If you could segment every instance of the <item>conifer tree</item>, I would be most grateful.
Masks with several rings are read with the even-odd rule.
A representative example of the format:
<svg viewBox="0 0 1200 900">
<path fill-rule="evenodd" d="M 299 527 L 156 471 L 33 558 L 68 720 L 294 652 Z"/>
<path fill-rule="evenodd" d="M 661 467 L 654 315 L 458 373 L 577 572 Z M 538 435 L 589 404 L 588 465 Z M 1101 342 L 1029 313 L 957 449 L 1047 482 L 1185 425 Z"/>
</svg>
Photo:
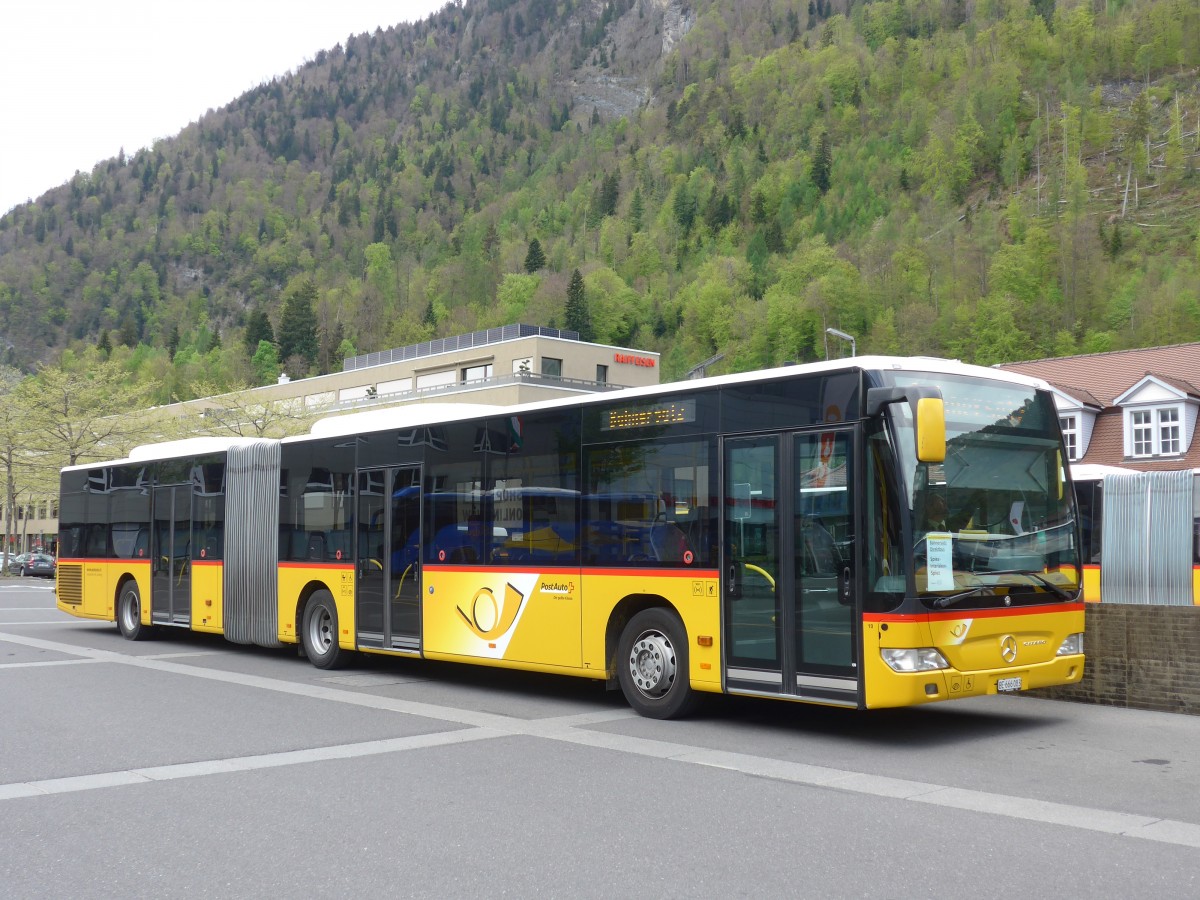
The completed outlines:
<svg viewBox="0 0 1200 900">
<path fill-rule="evenodd" d="M 812 182 L 823 195 L 829 190 L 831 183 L 830 179 L 832 166 L 832 152 L 828 133 L 823 131 L 820 136 L 817 148 L 812 161 Z"/>
<path fill-rule="evenodd" d="M 280 360 L 286 360 L 295 354 L 304 357 L 310 364 L 315 363 L 318 351 L 317 324 L 313 304 L 317 297 L 317 290 L 313 281 L 306 277 L 292 288 L 285 298 L 278 338 Z"/>
<path fill-rule="evenodd" d="M 244 343 L 248 353 L 252 354 L 257 352 L 260 342 L 265 341 L 274 344 L 275 338 L 273 329 L 265 311 L 260 307 L 252 311 L 247 322 L 246 331 L 244 337 Z"/>
<path fill-rule="evenodd" d="M 643 226 L 644 204 L 639 186 L 635 191 L 631 201 L 630 211 L 632 230 L 635 232 L 641 231 Z"/>
<path fill-rule="evenodd" d="M 564 324 L 566 329 L 578 332 L 581 340 L 591 341 L 595 338 L 585 294 L 585 286 L 580 270 L 574 269 L 568 287 L 564 312 Z"/>
<path fill-rule="evenodd" d="M 524 269 L 529 274 L 533 274 L 540 270 L 546 266 L 546 259 L 538 239 L 535 237 L 531 240 L 524 263 Z"/>
</svg>

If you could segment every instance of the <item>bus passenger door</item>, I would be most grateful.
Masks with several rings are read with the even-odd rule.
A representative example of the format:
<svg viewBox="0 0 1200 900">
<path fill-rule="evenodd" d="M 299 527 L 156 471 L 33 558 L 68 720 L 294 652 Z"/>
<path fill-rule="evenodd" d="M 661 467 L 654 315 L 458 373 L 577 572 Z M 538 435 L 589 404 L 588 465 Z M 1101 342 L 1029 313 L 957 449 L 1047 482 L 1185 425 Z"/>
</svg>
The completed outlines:
<svg viewBox="0 0 1200 900">
<path fill-rule="evenodd" d="M 191 600 L 190 540 L 192 486 L 188 484 L 155 487 L 153 497 L 154 523 L 152 549 L 151 618 L 154 623 L 184 625 L 190 624 Z"/>
<path fill-rule="evenodd" d="M 724 659 L 726 687 L 732 691 L 779 694 L 783 692 L 783 648 L 780 638 L 783 630 L 779 588 L 788 562 L 780 553 L 782 518 L 780 504 L 780 439 L 779 435 L 724 440 L 723 534 L 722 539 L 722 596 L 725 628 Z"/>
<path fill-rule="evenodd" d="M 417 653 L 420 648 L 420 552 L 421 466 L 406 466 L 386 469 L 365 470 L 358 472 L 358 501 L 356 533 L 356 568 L 358 640 L 360 646 Z"/>
<path fill-rule="evenodd" d="M 722 597 L 725 627 L 724 658 L 726 687 L 732 692 L 793 696 L 824 703 L 857 705 L 857 665 L 853 464 L 853 431 L 847 428 L 724 439 L 723 446 L 724 489 L 722 553 Z"/>
<path fill-rule="evenodd" d="M 794 653 L 796 672 L 796 693 L 808 699 L 857 705 L 857 661 L 856 544 L 854 482 L 854 431 L 846 429 L 792 434 L 790 463 L 792 530 L 790 549 L 794 555 L 792 595 L 795 609 Z"/>
</svg>

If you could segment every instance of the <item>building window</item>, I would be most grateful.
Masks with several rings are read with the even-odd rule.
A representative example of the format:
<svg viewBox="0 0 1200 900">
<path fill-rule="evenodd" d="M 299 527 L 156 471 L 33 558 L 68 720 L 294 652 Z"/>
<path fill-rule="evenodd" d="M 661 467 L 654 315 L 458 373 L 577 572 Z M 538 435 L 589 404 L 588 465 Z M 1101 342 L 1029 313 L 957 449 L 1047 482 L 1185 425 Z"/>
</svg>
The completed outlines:
<svg viewBox="0 0 1200 900">
<path fill-rule="evenodd" d="M 596 382 L 602 384 L 608 384 L 608 366 L 603 364 L 597 364 L 596 369 Z"/>
<path fill-rule="evenodd" d="M 416 379 L 416 386 L 418 390 L 445 386 L 455 384 L 456 374 L 454 369 L 437 372 L 426 373 L 418 375 Z"/>
<path fill-rule="evenodd" d="M 1179 454 L 1181 449 L 1179 411 L 1177 407 L 1158 410 L 1159 452 L 1164 455 L 1171 454 Z"/>
<path fill-rule="evenodd" d="M 490 362 L 489 364 L 477 365 L 462 368 L 462 379 L 463 383 L 482 380 L 491 378 L 493 374 L 493 366 Z"/>
<path fill-rule="evenodd" d="M 1078 445 L 1078 417 L 1073 415 L 1068 416 L 1061 416 L 1059 420 L 1067 452 L 1067 457 L 1069 461 L 1077 461 L 1079 458 Z"/>
<path fill-rule="evenodd" d="M 1151 423 L 1151 412 L 1147 410 L 1139 410 L 1131 413 L 1133 456 L 1149 456 L 1153 454 L 1153 431 Z"/>
<path fill-rule="evenodd" d="M 542 357 L 542 374 L 546 376 L 555 377 L 562 377 L 562 360 L 553 358 Z"/>
<path fill-rule="evenodd" d="M 1178 455 L 1182 452 L 1181 415 L 1178 405 L 1153 409 L 1132 410 L 1129 414 L 1130 440 L 1131 456 L 1136 457 L 1145 457 Z"/>
</svg>

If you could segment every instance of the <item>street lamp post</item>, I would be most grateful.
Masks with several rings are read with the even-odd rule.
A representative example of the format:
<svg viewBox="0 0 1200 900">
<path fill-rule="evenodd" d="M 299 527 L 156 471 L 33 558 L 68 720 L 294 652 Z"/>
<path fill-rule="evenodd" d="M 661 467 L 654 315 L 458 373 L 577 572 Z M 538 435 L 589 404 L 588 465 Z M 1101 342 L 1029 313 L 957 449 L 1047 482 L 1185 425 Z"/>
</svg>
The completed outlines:
<svg viewBox="0 0 1200 900">
<path fill-rule="evenodd" d="M 851 348 L 851 357 L 856 356 L 856 343 L 855 338 L 851 335 L 835 328 L 830 327 L 825 329 L 825 333 L 850 342 Z M 828 346 L 826 343 L 827 355 L 828 359 Z"/>
</svg>

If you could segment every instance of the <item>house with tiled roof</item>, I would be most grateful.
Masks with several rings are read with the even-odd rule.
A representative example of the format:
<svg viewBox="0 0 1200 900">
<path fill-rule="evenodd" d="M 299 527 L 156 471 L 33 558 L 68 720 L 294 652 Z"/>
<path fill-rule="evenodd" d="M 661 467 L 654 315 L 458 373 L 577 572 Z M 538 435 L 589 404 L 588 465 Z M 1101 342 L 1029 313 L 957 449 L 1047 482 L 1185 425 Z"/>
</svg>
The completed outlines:
<svg viewBox="0 0 1200 900">
<path fill-rule="evenodd" d="M 1122 467 L 1134 471 L 1156 471 L 1200 468 L 1200 440 L 1196 440 L 1196 427 L 1200 403 L 1200 342 L 1004 364 L 998 367 L 1039 377 L 1051 384 L 1072 463 Z"/>
<path fill-rule="evenodd" d="M 1200 435 L 1196 435 L 1200 406 L 1200 342 L 1176 345 L 1004 364 L 998 367 L 1041 378 L 1051 385 L 1073 474 L 1082 523 L 1085 598 L 1092 601 L 1193 606 L 1200 596 L 1200 478 Z"/>
</svg>

